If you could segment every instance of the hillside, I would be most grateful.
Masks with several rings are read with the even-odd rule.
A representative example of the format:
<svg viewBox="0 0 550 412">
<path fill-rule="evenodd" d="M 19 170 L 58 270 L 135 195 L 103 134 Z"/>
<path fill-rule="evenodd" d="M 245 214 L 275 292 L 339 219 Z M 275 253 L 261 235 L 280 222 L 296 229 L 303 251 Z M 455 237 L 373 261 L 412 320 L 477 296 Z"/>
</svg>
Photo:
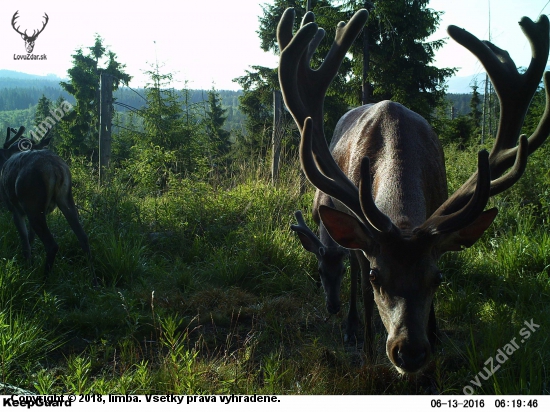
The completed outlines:
<svg viewBox="0 0 550 412">
<path fill-rule="evenodd" d="M 43 95 L 54 102 L 60 98 L 74 104 L 74 98 L 62 89 L 59 83 L 64 80 L 54 76 L 38 76 L 6 70 L 0 70 L 0 125 L 4 128 L 9 125 L 19 124 L 32 125 L 37 102 Z M 240 91 L 217 90 L 222 100 L 222 105 L 227 111 L 226 129 L 240 129 L 244 118 L 238 107 L 238 97 L 243 93 Z M 126 87 L 121 87 L 113 94 L 117 102 L 138 110 L 142 108 L 145 102 L 143 98 L 145 92 L 143 88 L 133 89 Z M 207 90 L 191 90 L 191 104 L 199 104 L 207 99 Z M 124 114 L 128 109 L 116 104 L 115 110 Z"/>
</svg>

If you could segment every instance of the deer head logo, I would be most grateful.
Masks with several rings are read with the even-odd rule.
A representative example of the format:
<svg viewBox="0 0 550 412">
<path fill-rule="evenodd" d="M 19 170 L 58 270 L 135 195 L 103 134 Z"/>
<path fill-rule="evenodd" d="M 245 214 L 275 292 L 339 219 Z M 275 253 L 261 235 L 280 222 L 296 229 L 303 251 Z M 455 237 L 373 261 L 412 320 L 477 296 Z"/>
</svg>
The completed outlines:
<svg viewBox="0 0 550 412">
<path fill-rule="evenodd" d="M 19 33 L 25 42 L 25 47 L 28 53 L 32 53 L 34 48 L 35 42 L 39 34 L 43 31 L 47 24 L 49 20 L 48 14 L 44 13 L 45 20 L 41 29 L 37 31 L 38 30 L 33 30 L 33 34 L 31 36 L 27 35 L 27 29 L 22 33 L 19 29 L 20 26 L 15 27 L 16 21 L 18 17 L 18 11 L 16 11 L 12 18 L 12 26 L 17 33 Z"/>
</svg>

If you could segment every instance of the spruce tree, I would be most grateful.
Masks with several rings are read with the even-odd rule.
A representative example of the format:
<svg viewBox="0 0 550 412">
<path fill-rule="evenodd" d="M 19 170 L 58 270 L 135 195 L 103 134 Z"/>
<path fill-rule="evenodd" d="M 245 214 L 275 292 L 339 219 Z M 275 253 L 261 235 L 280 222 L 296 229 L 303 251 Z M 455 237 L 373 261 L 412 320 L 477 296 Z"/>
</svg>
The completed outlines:
<svg viewBox="0 0 550 412">
<path fill-rule="evenodd" d="M 230 135 L 229 131 L 223 129 L 224 124 L 227 119 L 227 110 L 222 107 L 221 97 L 217 91 L 213 87 L 207 94 L 208 98 L 207 103 L 207 107 L 204 118 L 206 133 L 209 140 L 209 145 L 212 152 L 212 161 L 215 162 L 218 158 L 222 157 L 228 153 L 230 148 L 231 143 L 229 139 Z"/>
<path fill-rule="evenodd" d="M 68 71 L 69 82 L 59 82 L 62 88 L 75 97 L 76 103 L 72 112 L 62 119 L 68 126 L 63 134 L 60 148 L 65 154 L 74 153 L 88 156 L 97 152 L 99 123 L 99 80 L 101 72 L 105 72 L 113 76 L 113 91 L 117 90 L 120 84 L 129 82 L 131 78 L 124 70 L 125 66 L 116 60 L 116 54 L 106 48 L 103 44 L 103 39 L 97 34 L 94 45 L 84 52 L 80 47 L 73 56 L 73 65 Z"/>
</svg>

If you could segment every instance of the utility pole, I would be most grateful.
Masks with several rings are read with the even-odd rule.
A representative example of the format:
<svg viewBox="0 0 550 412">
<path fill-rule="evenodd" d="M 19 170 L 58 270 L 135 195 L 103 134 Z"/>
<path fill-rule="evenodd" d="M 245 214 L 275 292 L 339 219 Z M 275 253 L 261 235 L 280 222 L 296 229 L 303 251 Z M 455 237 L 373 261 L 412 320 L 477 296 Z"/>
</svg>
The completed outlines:
<svg viewBox="0 0 550 412">
<path fill-rule="evenodd" d="M 111 118 L 112 114 L 113 92 L 113 77 L 105 72 L 101 72 L 100 77 L 100 116 L 99 139 L 99 182 L 100 186 L 104 185 L 108 178 L 111 155 L 111 129 L 112 123 Z"/>
<path fill-rule="evenodd" d="M 492 85 L 489 78 L 488 74 L 486 72 L 485 80 L 485 84 L 483 104 L 482 127 L 482 131 L 481 144 L 484 144 L 486 136 L 493 136 L 492 117 Z M 491 13 L 490 0 L 488 0 L 488 13 L 489 21 L 488 25 L 489 29 L 489 41 L 491 41 Z"/>
</svg>

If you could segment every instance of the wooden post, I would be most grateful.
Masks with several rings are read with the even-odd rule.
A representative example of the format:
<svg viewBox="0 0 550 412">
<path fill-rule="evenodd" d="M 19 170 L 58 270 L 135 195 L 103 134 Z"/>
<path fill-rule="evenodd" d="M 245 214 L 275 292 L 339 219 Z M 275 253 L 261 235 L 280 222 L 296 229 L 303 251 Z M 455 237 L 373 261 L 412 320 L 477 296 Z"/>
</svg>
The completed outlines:
<svg viewBox="0 0 550 412">
<path fill-rule="evenodd" d="M 111 125 L 112 105 L 113 101 L 112 92 L 113 81 L 112 76 L 104 72 L 100 73 L 100 116 L 99 139 L 99 184 L 101 185 L 105 184 L 108 179 L 108 175 L 109 171 L 111 154 Z"/>
<path fill-rule="evenodd" d="M 272 184 L 274 185 L 277 183 L 279 175 L 279 165 L 281 149 L 281 142 L 283 134 L 282 125 L 282 96 L 281 91 L 275 90 L 273 93 L 273 108 L 274 114 L 273 123 L 272 146 L 272 168 L 271 172 L 272 176 Z"/>
</svg>

